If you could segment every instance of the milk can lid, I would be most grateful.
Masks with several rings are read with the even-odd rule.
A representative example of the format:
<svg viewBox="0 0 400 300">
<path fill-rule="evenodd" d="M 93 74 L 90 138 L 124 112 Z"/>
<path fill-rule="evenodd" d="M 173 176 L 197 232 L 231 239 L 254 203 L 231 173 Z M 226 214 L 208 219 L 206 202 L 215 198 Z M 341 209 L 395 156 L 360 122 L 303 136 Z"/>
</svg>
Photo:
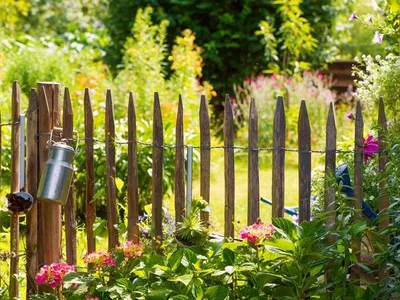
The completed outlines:
<svg viewBox="0 0 400 300">
<path fill-rule="evenodd" d="M 73 148 L 65 143 L 63 142 L 57 142 L 52 145 L 51 144 L 51 148 L 55 148 L 64 150 L 66 151 L 75 152 Z"/>
</svg>

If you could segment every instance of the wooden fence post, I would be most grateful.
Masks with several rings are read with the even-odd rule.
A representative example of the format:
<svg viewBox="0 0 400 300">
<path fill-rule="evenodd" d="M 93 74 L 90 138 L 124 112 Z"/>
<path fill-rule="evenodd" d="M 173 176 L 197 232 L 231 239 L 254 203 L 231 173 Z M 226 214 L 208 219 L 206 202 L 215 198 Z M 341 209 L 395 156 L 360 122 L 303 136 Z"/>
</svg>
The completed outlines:
<svg viewBox="0 0 400 300">
<path fill-rule="evenodd" d="M 38 125 L 38 103 L 37 94 L 35 89 L 31 89 L 30 94 L 27 118 L 27 134 L 26 139 L 27 147 L 26 170 L 26 190 L 36 200 L 26 217 L 27 228 L 26 247 L 26 258 L 27 260 L 26 267 L 27 287 L 26 292 L 28 296 L 37 293 L 37 289 L 35 277 L 37 270 L 37 264 L 38 260 L 37 256 L 38 234 L 38 218 L 37 201 L 38 175 L 39 171 L 38 166 L 38 145 L 37 141 Z"/>
<path fill-rule="evenodd" d="M 331 102 L 329 106 L 329 110 L 327 119 L 326 132 L 326 149 L 325 160 L 325 179 L 324 209 L 327 214 L 325 220 L 326 225 L 329 230 L 335 229 L 336 219 L 335 191 L 336 192 L 335 186 L 332 182 L 332 180 L 336 180 L 335 178 L 336 160 L 336 143 L 337 135 L 334 111 L 334 104 Z M 325 279 L 327 283 L 330 283 L 332 279 L 333 266 L 333 262 L 328 265 L 325 271 Z M 333 235 L 329 235 L 328 240 L 331 245 L 335 242 Z"/>
<path fill-rule="evenodd" d="M 302 100 L 301 103 L 298 122 L 298 144 L 299 154 L 298 152 L 299 170 L 299 223 L 306 221 L 310 221 L 311 212 L 310 211 L 311 189 L 311 133 L 310 124 L 307 111 L 306 104 L 304 100 Z"/>
<path fill-rule="evenodd" d="M 55 127 L 60 127 L 61 123 L 60 113 L 61 109 L 60 92 L 60 84 L 48 82 L 38 82 L 38 100 L 39 110 L 38 114 L 39 146 L 39 170 L 43 170 L 48 157 L 48 141 L 50 137 L 50 130 Z M 39 266 L 54 263 L 60 261 L 61 257 L 61 206 L 57 204 L 48 203 L 44 201 L 39 203 L 39 213 L 38 221 L 39 225 L 38 246 L 38 252 Z"/>
<path fill-rule="evenodd" d="M 273 154 L 272 177 L 272 217 L 274 218 L 283 217 L 284 213 L 284 190 L 285 180 L 284 176 L 285 154 L 285 149 L 284 151 L 285 144 L 286 128 L 284 107 L 283 98 L 279 96 L 277 99 L 277 103 L 274 117 L 273 146 Z"/>
<path fill-rule="evenodd" d="M 176 144 L 175 169 L 175 221 L 178 222 L 182 221 L 183 213 L 184 215 L 185 199 L 185 168 L 184 145 L 184 139 L 183 116 L 183 107 L 181 95 L 180 94 L 179 99 L 177 118 L 176 125 Z"/>
<path fill-rule="evenodd" d="M 379 204 L 379 212 L 380 216 L 379 221 L 379 229 L 381 230 L 389 226 L 390 217 L 386 215 L 389 204 L 389 197 L 387 189 L 387 184 L 385 170 L 388 160 L 386 151 L 387 149 L 386 135 L 387 133 L 387 121 L 385 111 L 384 102 L 382 98 L 380 98 L 379 103 L 378 123 L 379 123 L 378 139 L 379 155 L 379 171 L 382 176 L 379 181 L 380 197 L 378 202 Z M 388 272 L 384 269 L 379 272 L 379 282 L 383 281 L 384 279 L 388 277 Z M 389 243 L 389 237 L 385 236 L 383 241 L 386 243 Z"/>
<path fill-rule="evenodd" d="M 328 116 L 327 120 L 326 131 L 326 145 L 325 168 L 325 184 L 324 205 L 325 211 L 328 213 L 326 219 L 326 224 L 329 229 L 333 229 L 335 225 L 336 219 L 335 208 L 335 188 L 331 181 L 331 180 L 335 180 L 336 158 L 336 145 L 337 133 L 335 120 L 333 103 L 330 103 Z M 333 243 L 333 239 L 330 239 L 330 242 Z"/>
<path fill-rule="evenodd" d="M 90 96 L 88 87 L 87 89 L 86 87 L 84 95 L 84 107 L 85 141 L 85 156 L 86 178 L 86 187 L 85 198 L 86 210 L 85 208 L 86 216 L 87 249 L 88 253 L 90 253 L 96 250 L 96 244 L 94 231 L 93 226 L 96 216 L 96 204 L 92 202 L 95 194 L 95 177 L 94 158 L 93 135 L 94 127 L 92 107 Z"/>
<path fill-rule="evenodd" d="M 20 192 L 20 126 L 19 122 L 20 112 L 20 89 L 18 81 L 14 81 L 12 88 L 12 97 L 11 101 L 12 113 L 11 142 L 11 193 Z M 18 212 L 11 212 L 10 235 L 10 246 L 11 252 L 15 254 L 10 258 L 10 276 L 9 295 L 10 299 L 15 299 L 19 298 L 19 284 L 18 280 L 19 266 L 19 216 Z"/>
<path fill-rule="evenodd" d="M 116 198 L 116 184 L 115 147 L 115 128 L 114 111 L 112 95 L 111 91 L 108 88 L 106 98 L 106 115 L 105 119 L 106 137 L 106 167 L 107 173 L 106 175 L 107 191 L 108 200 L 107 205 L 107 217 L 108 239 L 108 249 L 109 251 L 119 245 L 118 236 L 118 231 L 116 227 L 118 224 L 117 201 Z"/>
<path fill-rule="evenodd" d="M 131 92 L 129 93 L 128 116 L 128 138 L 129 142 L 128 147 L 128 240 L 132 240 L 136 243 L 140 242 L 139 241 L 139 227 L 138 223 L 139 211 L 138 180 L 138 163 L 137 152 L 136 129 L 136 116 L 133 93 Z"/>
<path fill-rule="evenodd" d="M 234 223 L 235 197 L 235 177 L 234 154 L 234 134 L 233 117 L 233 113 L 230 101 L 229 95 L 226 95 L 225 101 L 224 118 L 224 157 L 225 191 L 225 218 L 224 235 L 227 237 L 234 237 Z"/>
<path fill-rule="evenodd" d="M 67 200 L 64 209 L 65 220 L 66 244 L 66 249 L 67 263 L 71 265 L 76 265 L 77 260 L 76 255 L 76 229 L 75 208 L 74 185 L 74 179 L 72 179 Z M 69 90 L 68 88 L 65 88 L 64 96 L 63 111 L 63 135 L 67 140 L 67 144 L 73 147 L 73 112 Z"/>
<path fill-rule="evenodd" d="M 251 100 L 249 112 L 249 127 L 248 132 L 249 136 L 248 145 L 248 208 L 248 216 L 247 220 L 248 226 L 256 222 L 260 215 L 260 197 L 259 178 L 258 135 L 258 115 L 254 97 Z"/>
<path fill-rule="evenodd" d="M 354 208 L 356 211 L 354 219 L 356 221 L 361 219 L 361 214 L 363 195 L 363 134 L 364 126 L 362 113 L 361 109 L 361 105 L 360 101 L 357 101 L 356 109 L 355 130 L 355 143 L 354 166 Z M 352 252 L 356 255 L 358 263 L 360 261 L 361 257 L 360 253 L 361 249 L 361 239 L 355 240 L 355 245 Z M 351 270 L 351 276 L 353 280 L 359 281 L 361 277 L 361 269 L 357 266 L 353 266 Z"/>
<path fill-rule="evenodd" d="M 211 156 L 210 145 L 211 147 L 210 138 L 210 119 L 209 117 L 207 101 L 205 96 L 201 94 L 201 100 L 199 113 L 200 135 L 200 196 L 206 201 L 210 204 L 210 162 Z M 207 227 L 208 226 L 209 220 L 209 212 L 201 212 L 201 219 Z"/>
<path fill-rule="evenodd" d="M 160 104 L 158 93 L 154 93 L 154 98 L 153 125 L 153 140 L 152 163 L 152 219 L 153 217 L 152 224 L 155 237 L 154 245 L 157 249 L 158 243 L 162 241 L 162 208 L 163 186 L 163 125 Z"/>
</svg>

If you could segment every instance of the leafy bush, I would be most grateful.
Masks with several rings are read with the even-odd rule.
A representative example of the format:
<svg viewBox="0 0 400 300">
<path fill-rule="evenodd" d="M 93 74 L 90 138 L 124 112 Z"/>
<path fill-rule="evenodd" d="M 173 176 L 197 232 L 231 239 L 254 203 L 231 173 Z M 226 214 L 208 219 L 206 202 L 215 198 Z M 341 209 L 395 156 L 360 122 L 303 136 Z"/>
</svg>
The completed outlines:
<svg viewBox="0 0 400 300">
<path fill-rule="evenodd" d="M 389 285 L 397 280 L 399 263 L 393 259 L 398 255 L 393 252 L 393 246 L 388 246 L 379 239 L 379 245 L 383 251 L 376 257 L 386 268 L 389 261 L 393 262 L 390 268 L 396 272 L 379 283 L 371 283 L 364 287 L 359 287 L 359 280 L 347 277 L 351 268 L 360 267 L 369 275 L 373 273 L 367 264 L 357 261 L 356 254 L 351 252 L 357 240 L 365 238 L 371 231 L 363 221 L 354 222 L 352 217 L 355 212 L 339 205 L 337 229 L 328 231 L 323 220 L 304 222 L 297 226 L 285 219 L 273 219 L 273 225 L 267 226 L 260 221 L 242 230 L 244 241 L 233 241 L 210 239 L 200 246 L 186 247 L 170 239 L 164 240 L 161 253 L 150 246 L 150 240 L 144 239 L 139 245 L 129 241 L 110 252 L 102 251 L 86 254 L 85 260 L 94 263 L 95 269 L 87 271 L 78 267 L 79 271 L 66 273 L 57 280 L 66 299 L 87 299 L 91 297 L 98 299 L 150 299 L 265 299 L 269 298 L 284 299 L 299 299 L 322 298 L 329 294 L 334 298 L 364 298 L 372 299 L 384 291 L 389 299 L 398 293 L 397 285 Z M 51 295 L 33 296 L 33 299 L 53 299 Z M 332 270 L 329 281 L 325 282 L 325 272 L 328 268 Z M 387 228 L 391 232 L 398 232 L 398 225 Z M 337 237 L 332 243 L 331 234 Z M 68 266 L 68 270 L 74 269 Z"/>
<path fill-rule="evenodd" d="M 357 86 L 356 97 L 368 108 L 369 116 L 373 111 L 376 115 L 380 96 L 384 99 L 387 114 L 389 119 L 393 125 L 398 126 L 399 122 L 398 116 L 400 115 L 400 104 L 398 100 L 400 97 L 400 57 L 390 54 L 384 58 L 377 56 L 374 58 L 370 56 L 364 56 L 358 60 L 365 68 L 355 68 L 354 70 L 359 79 L 356 82 Z"/>
<path fill-rule="evenodd" d="M 31 87 L 36 87 L 38 81 L 49 81 L 62 82 L 68 86 L 70 86 L 72 82 L 71 76 L 73 72 L 68 61 L 62 53 L 59 53 L 57 48 L 49 49 L 51 48 L 34 47 L 32 48 L 24 46 L 15 56 L 10 58 L 8 62 L 8 67 L 6 81 L 11 86 L 12 81 L 17 79 L 19 80 L 22 92 L 26 95 L 29 95 Z"/>
</svg>

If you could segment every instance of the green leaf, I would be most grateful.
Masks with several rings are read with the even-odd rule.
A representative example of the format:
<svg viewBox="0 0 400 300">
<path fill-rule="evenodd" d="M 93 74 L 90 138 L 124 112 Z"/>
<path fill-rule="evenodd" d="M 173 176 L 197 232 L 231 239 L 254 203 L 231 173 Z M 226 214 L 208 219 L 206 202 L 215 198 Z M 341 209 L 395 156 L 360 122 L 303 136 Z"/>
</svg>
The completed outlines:
<svg viewBox="0 0 400 300">
<path fill-rule="evenodd" d="M 163 300 L 168 299 L 169 294 L 172 292 L 171 290 L 167 289 L 158 289 L 156 290 L 152 290 L 147 294 L 146 299 L 149 300 Z"/>
<path fill-rule="evenodd" d="M 173 278 L 169 279 L 169 281 L 174 282 L 180 282 L 184 284 L 186 286 L 188 286 L 191 281 L 193 277 L 193 274 L 192 274 L 188 273 L 190 274 L 186 274 Z"/>
<path fill-rule="evenodd" d="M 212 286 L 206 290 L 205 297 L 205 299 L 212 300 L 223 300 L 228 299 L 229 290 L 227 287 L 223 286 Z"/>
<path fill-rule="evenodd" d="M 298 298 L 294 290 L 291 288 L 287 286 L 280 286 L 275 289 L 274 288 L 273 297 L 274 298 L 282 300 L 289 300 L 298 299 Z"/>
<path fill-rule="evenodd" d="M 170 298 L 172 300 L 186 300 L 191 299 L 187 296 L 181 295 L 177 295 Z"/>
<path fill-rule="evenodd" d="M 168 264 L 172 270 L 176 270 L 182 262 L 183 261 L 184 253 L 183 249 L 179 249 L 173 253 L 169 258 L 168 260 Z"/>
<path fill-rule="evenodd" d="M 223 250 L 223 257 L 226 263 L 230 265 L 233 265 L 235 261 L 235 253 L 230 249 L 226 248 L 224 249 Z"/>
<path fill-rule="evenodd" d="M 275 226 L 277 231 L 285 237 L 293 241 L 299 240 L 296 232 L 296 227 L 290 220 L 283 218 L 276 218 L 272 220 L 272 224 Z"/>
</svg>

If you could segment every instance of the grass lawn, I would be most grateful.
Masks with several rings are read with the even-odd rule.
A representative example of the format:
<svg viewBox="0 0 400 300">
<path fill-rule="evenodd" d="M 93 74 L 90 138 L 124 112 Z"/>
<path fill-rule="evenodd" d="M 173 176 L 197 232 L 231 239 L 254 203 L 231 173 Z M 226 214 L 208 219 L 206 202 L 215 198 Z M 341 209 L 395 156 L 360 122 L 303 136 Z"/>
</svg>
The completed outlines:
<svg viewBox="0 0 400 300">
<path fill-rule="evenodd" d="M 213 227 L 212 231 L 223 233 L 224 227 L 224 159 L 222 150 L 215 150 L 212 152 L 211 173 L 211 184 L 210 199 L 211 211 L 210 216 Z M 247 224 L 247 175 L 247 159 L 237 159 L 235 155 L 235 231 L 237 232 Z M 287 162 L 285 168 L 285 206 L 298 206 L 298 178 L 297 153 L 287 153 L 286 158 Z M 271 200 L 272 182 L 272 168 L 271 164 L 272 158 L 271 154 L 266 155 L 260 161 L 260 196 Z M 272 207 L 265 203 L 260 202 L 260 217 L 265 222 L 271 222 Z M 193 183 L 193 195 L 200 195 L 200 181 L 198 177 Z M 313 167 L 317 166 L 318 155 L 313 158 Z"/>
</svg>

